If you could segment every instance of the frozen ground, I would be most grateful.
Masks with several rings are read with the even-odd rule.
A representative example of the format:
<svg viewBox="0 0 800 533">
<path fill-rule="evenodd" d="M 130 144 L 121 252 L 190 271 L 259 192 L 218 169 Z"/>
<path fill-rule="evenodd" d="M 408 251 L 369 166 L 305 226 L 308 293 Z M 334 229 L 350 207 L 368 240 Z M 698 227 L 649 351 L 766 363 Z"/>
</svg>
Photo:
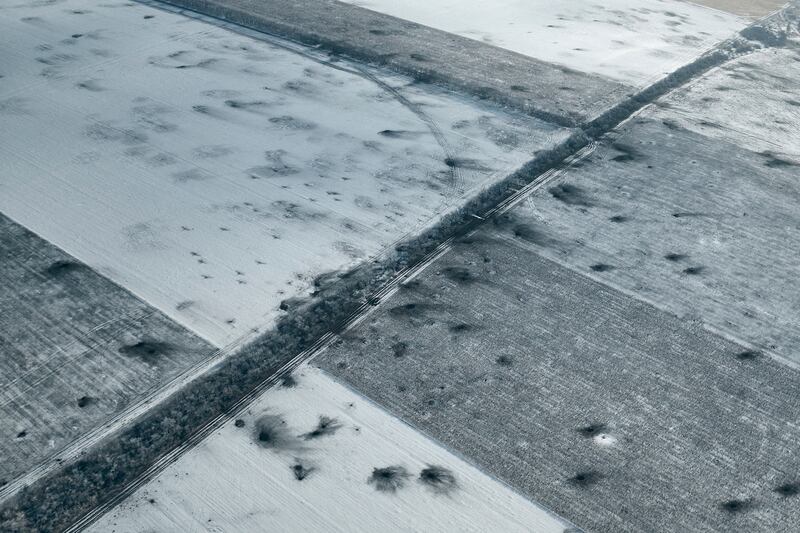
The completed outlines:
<svg viewBox="0 0 800 533">
<path fill-rule="evenodd" d="M 5 125 L 0 134 L 0 210 L 104 274 L 217 345 L 225 345 L 272 324 L 281 300 L 307 292 L 313 276 L 354 265 L 428 224 L 488 182 L 501 177 L 567 132 L 531 118 L 514 117 L 462 98 L 391 77 L 378 81 L 349 63 L 330 68 L 308 57 L 183 17 L 136 4 L 69 1 L 26 5 L 7 4 L 0 11 L 4 57 L 0 81 L 0 114 Z"/>
<path fill-rule="evenodd" d="M 561 533 L 568 525 L 471 466 L 316 369 L 303 367 L 295 374 L 296 384 L 267 392 L 239 418 L 240 422 L 231 421 L 139 490 L 123 504 L 87 530 L 99 533 L 133 533 L 155 531 L 283 531 L 416 532 L 485 531 Z"/>
<path fill-rule="evenodd" d="M 525 498 L 533 498 L 588 529 L 653 530 L 668 524 L 684 530 L 782 530 L 797 522 L 797 370 L 800 315 L 793 289 L 798 239 L 795 52 L 767 51 L 733 63 L 625 124 L 592 154 L 493 225 L 462 241 L 327 353 L 280 388 L 267 391 L 244 413 L 194 448 L 94 526 L 94 531 L 351 530 L 564 530 L 568 525 Z M 68 1 L 6 4 L 1 8 L 0 119 L 0 209 L 222 347 L 271 326 L 281 300 L 307 291 L 313 275 L 355 265 L 428 224 L 478 190 L 565 136 L 568 131 L 393 76 L 270 40 L 269 44 L 138 4 Z M 256 2 L 220 2 L 277 12 L 278 23 L 329 22 L 347 35 L 399 42 L 400 59 L 435 69 L 453 55 L 437 49 L 446 40 L 481 63 L 492 50 L 500 56 L 489 70 L 521 70 L 536 84 L 524 87 L 498 75 L 498 85 L 533 100 L 548 92 L 561 115 L 577 122 L 607 107 L 627 86 L 486 45 L 483 34 L 460 38 L 335 2 Z M 637 87 L 695 56 L 744 25 L 742 19 L 684 3 L 643 1 L 590 7 L 595 18 L 580 20 L 562 4 L 539 2 L 545 29 L 589 39 L 584 71 L 608 68 L 604 56 L 630 67 L 611 76 Z M 486 29 L 524 40 L 487 14 Z M 469 461 L 508 482 L 524 497 L 469 465 Z M 292 9 L 310 12 L 300 22 L 279 20 Z M 378 406 L 330 378 L 332 374 L 369 396 Z M 435 58 L 408 51 L 422 45 L 437 48 Z M 347 11 L 364 15 L 357 21 L 330 16 Z M 583 48 L 567 39 L 553 49 Z M 460 14 L 480 6 L 458 4 Z"/>
<path fill-rule="evenodd" d="M 684 2 L 668 0 L 613 0 L 602 2 L 565 2 L 561 0 L 437 0 L 345 0 L 346 2 L 467 37 L 576 70 L 598 74 L 638 87 L 648 84 L 688 62 L 745 26 L 747 22 L 733 15 Z"/>
<path fill-rule="evenodd" d="M 45 460 L 58 457 L 66 446 L 130 407 L 180 373 L 214 355 L 214 348 L 148 305 L 35 235 L 0 214 L 0 402 L 0 458 L 0 496 L 4 486 Z"/>
</svg>

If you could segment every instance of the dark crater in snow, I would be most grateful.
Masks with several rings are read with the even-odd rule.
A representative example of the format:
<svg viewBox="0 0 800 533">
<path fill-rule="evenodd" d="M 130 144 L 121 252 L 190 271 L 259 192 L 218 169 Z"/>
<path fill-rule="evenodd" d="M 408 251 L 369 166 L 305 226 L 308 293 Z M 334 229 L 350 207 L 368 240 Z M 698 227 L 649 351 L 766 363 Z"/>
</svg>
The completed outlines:
<svg viewBox="0 0 800 533">
<path fill-rule="evenodd" d="M 427 132 L 416 131 L 398 130 L 394 130 L 386 129 L 388 130 L 383 130 L 377 133 L 382 136 L 393 139 L 415 139 Z"/>
<path fill-rule="evenodd" d="M 45 274 L 51 277 L 56 278 L 81 270 L 86 267 L 80 263 L 70 260 L 58 260 L 51 264 L 44 270 Z"/>
<path fill-rule="evenodd" d="M 430 465 L 421 471 L 419 476 L 418 481 L 437 494 L 448 494 L 457 488 L 457 484 L 455 476 L 451 470 L 440 466 Z"/>
<path fill-rule="evenodd" d="M 506 355 L 501 355 L 496 358 L 495 362 L 500 366 L 509 367 L 513 365 L 513 360 L 510 356 Z"/>
<path fill-rule="evenodd" d="M 477 329 L 472 324 L 464 323 L 456 323 L 458 324 L 453 324 L 448 327 L 448 332 L 455 334 L 465 333 Z"/>
<path fill-rule="evenodd" d="M 436 310 L 437 306 L 424 303 L 418 302 L 416 303 L 411 303 L 394 306 L 387 311 L 389 315 L 396 318 L 409 318 L 416 317 L 418 318 L 429 312 Z"/>
<path fill-rule="evenodd" d="M 390 466 L 381 468 L 375 468 L 368 480 L 368 484 L 375 486 L 376 490 L 382 492 L 393 493 L 404 487 L 410 475 L 404 467 L 400 466 Z"/>
<path fill-rule="evenodd" d="M 774 490 L 776 493 L 784 497 L 790 497 L 800 495 L 800 482 L 787 482 L 789 483 L 784 483 L 776 487 Z"/>
<path fill-rule="evenodd" d="M 97 403 L 98 399 L 94 397 L 88 396 L 81 396 L 77 401 L 77 407 L 82 408 L 88 407 Z"/>
<path fill-rule="evenodd" d="M 548 189 L 551 195 L 558 200 L 568 205 L 587 207 L 594 205 L 592 201 L 589 199 L 584 190 L 572 184 L 563 183 Z"/>
<path fill-rule="evenodd" d="M 172 344 L 164 342 L 152 340 L 143 340 L 132 344 L 126 345 L 119 348 L 119 353 L 128 357 L 137 358 L 146 363 L 155 366 L 162 357 L 173 352 L 175 348 Z"/>
<path fill-rule="evenodd" d="M 291 388 L 297 386 L 297 381 L 295 377 L 291 374 L 287 374 L 281 378 L 280 382 L 280 386 L 286 388 Z"/>
<path fill-rule="evenodd" d="M 447 157 L 444 161 L 447 166 L 451 168 L 462 168 L 470 170 L 483 171 L 488 171 L 492 169 L 479 161 L 474 159 L 451 157 Z"/>
<path fill-rule="evenodd" d="M 736 354 L 736 358 L 743 361 L 748 360 L 753 360 L 762 356 L 761 352 L 754 350 L 745 350 Z"/>
<path fill-rule="evenodd" d="M 283 418 L 277 415 L 266 414 L 259 417 L 254 424 L 253 434 L 255 442 L 262 448 L 269 449 L 276 451 L 296 451 L 302 449 L 302 445 L 298 440 L 296 436 L 292 434 Z"/>
<path fill-rule="evenodd" d="M 408 349 L 408 344 L 402 341 L 394 343 L 391 347 L 394 358 L 401 358 L 407 353 Z"/>
<path fill-rule="evenodd" d="M 462 284 L 470 284 L 479 281 L 468 268 L 455 266 L 453 267 L 448 267 L 444 268 L 439 271 L 441 275 L 454 282 Z"/>
<path fill-rule="evenodd" d="M 592 470 L 587 471 L 582 471 L 569 478 L 568 481 L 571 485 L 581 488 L 587 488 L 599 482 L 604 476 L 600 472 Z"/>
<path fill-rule="evenodd" d="M 337 419 L 325 416 L 320 416 L 317 426 L 313 430 L 300 436 L 305 440 L 314 440 L 326 436 L 333 435 L 341 426 Z"/>
<path fill-rule="evenodd" d="M 720 508 L 724 511 L 730 513 L 737 513 L 744 512 L 754 507 L 755 502 L 751 499 L 730 499 L 720 504 Z"/>
<path fill-rule="evenodd" d="M 761 154 L 765 159 L 765 165 L 770 168 L 785 168 L 789 167 L 800 166 L 800 164 L 790 160 L 781 157 L 771 152 L 762 152 Z"/>
<path fill-rule="evenodd" d="M 591 438 L 606 431 L 607 425 L 603 423 L 593 423 L 586 426 L 582 427 L 577 430 L 580 435 L 587 438 Z"/>
<path fill-rule="evenodd" d="M 689 275 L 699 275 L 703 273 L 706 269 L 706 267 L 702 266 L 693 266 L 687 268 L 683 270 L 683 273 Z"/>
<path fill-rule="evenodd" d="M 638 160 L 640 156 L 637 150 L 630 146 L 625 144 L 619 143 L 613 143 L 612 148 L 621 153 L 611 158 L 611 161 L 618 162 L 630 162 Z"/>
<path fill-rule="evenodd" d="M 297 481 L 302 481 L 308 477 L 317 468 L 307 466 L 303 464 L 298 460 L 295 464 L 290 467 L 292 472 L 294 476 Z"/>
</svg>

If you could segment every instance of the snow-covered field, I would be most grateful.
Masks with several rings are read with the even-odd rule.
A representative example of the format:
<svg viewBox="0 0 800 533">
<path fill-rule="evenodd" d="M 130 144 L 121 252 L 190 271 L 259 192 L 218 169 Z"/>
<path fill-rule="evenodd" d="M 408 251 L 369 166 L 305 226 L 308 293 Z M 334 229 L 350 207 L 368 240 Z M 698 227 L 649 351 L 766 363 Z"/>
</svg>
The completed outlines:
<svg viewBox="0 0 800 533">
<path fill-rule="evenodd" d="M 775 48 L 758 51 L 733 61 L 701 78 L 694 83 L 676 92 L 665 100 L 669 107 L 653 113 L 659 120 L 666 120 L 699 134 L 739 145 L 743 149 L 755 152 L 768 152 L 800 163 L 800 93 L 800 53 L 791 49 Z"/>
<path fill-rule="evenodd" d="M 398 77 L 376 78 L 343 61 L 330 68 L 318 58 L 229 32 L 224 29 L 134 3 L 70 1 L 6 4 L 0 10 L 2 58 L 0 62 L 0 211 L 56 244 L 217 345 L 227 345 L 271 324 L 282 300 L 306 292 L 314 275 L 353 266 L 430 223 L 485 184 L 499 178 L 564 136 L 567 132 L 530 118 L 514 117 L 451 94 L 436 91 Z"/>
<path fill-rule="evenodd" d="M 96 533 L 166 531 L 247 531 L 450 532 L 454 531 L 563 532 L 568 525 L 471 466 L 314 367 L 302 367 L 296 375 L 296 385 L 267 391 L 237 422 L 231 421 L 151 481 L 88 530 Z"/>
<path fill-rule="evenodd" d="M 643 86 L 693 59 L 745 26 L 748 21 L 734 15 L 692 4 L 673 0 L 610 0 L 600 3 L 556 0 L 410 0 L 343 0 L 369 9 L 474 39 L 542 60 L 560 64 L 573 69 L 599 74 L 636 86 Z"/>
<path fill-rule="evenodd" d="M 800 181 L 800 54 L 791 47 L 756 51 L 734 60 L 645 109 L 637 118 L 624 124 L 586 160 L 563 174 L 563 180 L 535 193 L 513 212 L 519 223 L 535 228 L 537 252 L 677 315 L 700 321 L 748 346 L 769 351 L 795 364 L 800 363 L 800 302 L 795 289 L 800 272 L 797 251 L 800 247 Z"/>
</svg>

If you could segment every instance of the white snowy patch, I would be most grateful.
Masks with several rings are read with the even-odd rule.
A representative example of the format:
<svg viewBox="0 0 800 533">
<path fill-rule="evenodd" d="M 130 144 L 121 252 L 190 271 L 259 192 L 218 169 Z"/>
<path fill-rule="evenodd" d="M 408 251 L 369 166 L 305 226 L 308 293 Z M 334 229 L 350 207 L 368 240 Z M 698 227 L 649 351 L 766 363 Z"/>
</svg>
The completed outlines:
<svg viewBox="0 0 800 533">
<path fill-rule="evenodd" d="M 361 262 L 428 225 L 489 182 L 496 181 L 568 133 L 534 119 L 513 117 L 445 92 L 429 91 L 400 77 L 376 78 L 343 61 L 330 67 L 311 57 L 184 17 L 136 4 L 68 1 L 0 6 L 2 60 L 0 76 L 0 210 L 101 272 L 220 347 L 239 340 L 273 323 L 281 300 L 307 293 L 314 276 Z"/>
<path fill-rule="evenodd" d="M 122 505 L 88 529 L 92 532 L 201 531 L 234 531 L 241 532 L 280 531 L 416 532 L 489 531 L 546 533 L 564 531 L 567 524 L 471 466 L 315 368 L 302 367 L 294 387 L 274 389 L 265 393 L 241 419 L 246 425 L 239 428 L 233 420 L 142 487 Z M 392 490 L 378 490 L 387 485 L 369 481 L 375 468 L 396 467 L 402 481 Z M 274 447 L 259 446 L 256 421 L 265 415 L 270 425 Z M 434 466 L 442 483 L 430 485 L 419 480 L 422 471 Z M 328 434 L 314 438 L 306 437 L 318 424 L 321 417 L 328 417 Z"/>
<path fill-rule="evenodd" d="M 773 48 L 758 51 L 732 61 L 667 97 L 664 102 L 670 107 L 665 109 L 651 108 L 646 115 L 667 121 L 700 134 L 736 144 L 750 151 L 774 154 L 800 164 L 800 54 L 790 49 Z"/>
<path fill-rule="evenodd" d="M 343 0 L 349 3 L 480 41 L 542 60 L 563 65 L 576 70 L 603 75 L 636 86 L 644 86 L 692 60 L 717 43 L 729 37 L 748 23 L 740 17 L 688 3 L 665 0 L 609 0 L 597 3 L 581 1 L 543 0 Z"/>
</svg>

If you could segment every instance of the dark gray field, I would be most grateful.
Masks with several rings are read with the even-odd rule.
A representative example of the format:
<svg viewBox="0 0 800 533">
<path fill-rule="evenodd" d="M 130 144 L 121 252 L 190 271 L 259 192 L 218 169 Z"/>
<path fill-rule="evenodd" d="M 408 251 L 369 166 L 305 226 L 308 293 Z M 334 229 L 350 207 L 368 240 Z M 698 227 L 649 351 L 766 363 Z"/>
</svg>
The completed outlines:
<svg viewBox="0 0 800 533">
<path fill-rule="evenodd" d="M 574 523 L 593 531 L 732 531 L 789 531 L 800 518 L 800 459 L 797 455 L 800 373 L 706 331 L 700 323 L 676 318 L 545 259 L 529 249 L 533 233 L 511 224 L 502 229 L 510 240 L 501 240 L 483 231 L 440 260 L 340 344 L 322 356 L 317 364 L 416 426 Z"/>
<path fill-rule="evenodd" d="M 0 417 L 3 421 L 0 438 L 0 485 L 4 485 L 48 458 L 57 456 L 70 442 L 96 428 L 163 385 L 182 371 L 212 355 L 215 349 L 140 300 L 29 231 L 0 214 L 0 329 L 0 346 L 3 356 L 0 362 Z"/>
</svg>

